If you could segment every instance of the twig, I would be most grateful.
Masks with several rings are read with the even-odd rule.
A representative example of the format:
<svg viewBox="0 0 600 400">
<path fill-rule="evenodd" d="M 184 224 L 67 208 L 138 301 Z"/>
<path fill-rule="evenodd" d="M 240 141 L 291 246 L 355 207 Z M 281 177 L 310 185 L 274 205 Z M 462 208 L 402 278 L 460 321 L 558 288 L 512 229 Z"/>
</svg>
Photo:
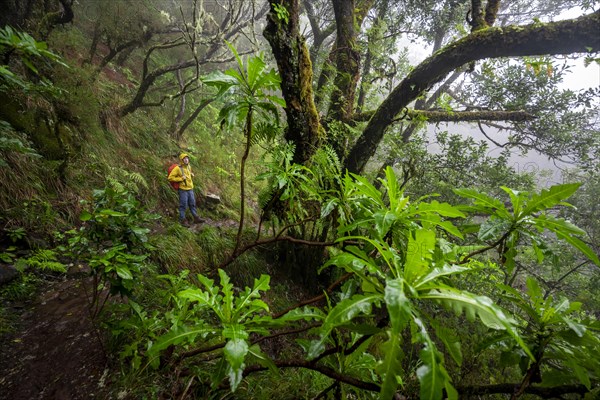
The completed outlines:
<svg viewBox="0 0 600 400">
<path fill-rule="evenodd" d="M 284 315 L 288 312 L 294 309 L 310 304 L 315 303 L 325 298 L 325 294 L 329 294 L 332 290 L 351 277 L 354 273 L 347 273 L 333 283 L 324 291 L 325 293 L 312 298 L 301 302 L 282 311 L 272 316 L 274 319 L 278 318 Z"/>
<path fill-rule="evenodd" d="M 184 391 L 179 399 L 179 400 L 183 400 L 185 399 L 195 377 L 193 374 L 189 381 Z"/>
</svg>

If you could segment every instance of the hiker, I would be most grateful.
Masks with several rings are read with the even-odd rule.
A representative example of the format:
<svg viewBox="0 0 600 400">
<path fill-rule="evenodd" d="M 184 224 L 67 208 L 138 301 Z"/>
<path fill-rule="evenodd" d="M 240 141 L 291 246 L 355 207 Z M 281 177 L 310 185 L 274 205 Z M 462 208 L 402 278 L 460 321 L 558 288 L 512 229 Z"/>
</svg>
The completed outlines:
<svg viewBox="0 0 600 400">
<path fill-rule="evenodd" d="M 186 209 L 189 207 L 195 223 L 201 223 L 202 221 L 197 214 L 195 197 L 193 187 L 194 187 L 192 179 L 194 175 L 191 169 L 189 157 L 185 152 L 179 155 L 180 164 L 172 169 L 168 176 L 168 180 L 171 182 L 178 183 L 179 205 L 179 222 L 184 225 L 188 225 L 185 216 Z"/>
</svg>

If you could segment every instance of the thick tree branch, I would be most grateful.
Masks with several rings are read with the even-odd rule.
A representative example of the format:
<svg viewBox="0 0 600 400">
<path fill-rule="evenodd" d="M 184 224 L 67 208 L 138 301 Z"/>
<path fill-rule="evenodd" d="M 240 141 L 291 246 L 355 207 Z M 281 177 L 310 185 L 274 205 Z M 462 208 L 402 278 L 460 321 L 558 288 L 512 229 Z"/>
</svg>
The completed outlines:
<svg viewBox="0 0 600 400">
<path fill-rule="evenodd" d="M 416 119 L 424 120 L 427 122 L 463 122 L 487 120 L 488 121 L 507 121 L 520 122 L 533 120 L 537 117 L 524 111 L 441 111 L 419 110 L 408 110 L 402 117 L 392 120 L 392 123 L 407 119 L 409 120 Z M 353 119 L 355 122 L 368 121 L 374 115 L 374 111 L 370 111 L 354 115 Z"/>
<path fill-rule="evenodd" d="M 406 117 L 409 119 L 424 119 L 428 122 L 464 122 L 485 120 L 490 121 L 509 121 L 518 122 L 529 121 L 537 117 L 525 111 L 456 111 L 452 112 L 442 111 L 416 110 L 408 110 Z"/>
<path fill-rule="evenodd" d="M 427 59 L 414 69 L 392 92 L 379 107 L 348 156 L 345 167 L 351 172 L 360 173 L 368 160 L 374 153 L 384 134 L 386 129 L 393 121 L 396 115 L 423 92 L 445 77 L 449 73 L 459 67 L 470 62 L 488 58 L 513 57 L 532 55 L 553 55 L 579 53 L 588 53 L 590 48 L 594 51 L 600 50 L 600 36 L 597 29 L 600 24 L 600 11 L 576 19 L 544 24 L 538 23 L 526 26 L 517 26 L 483 29 L 447 46 Z"/>
</svg>

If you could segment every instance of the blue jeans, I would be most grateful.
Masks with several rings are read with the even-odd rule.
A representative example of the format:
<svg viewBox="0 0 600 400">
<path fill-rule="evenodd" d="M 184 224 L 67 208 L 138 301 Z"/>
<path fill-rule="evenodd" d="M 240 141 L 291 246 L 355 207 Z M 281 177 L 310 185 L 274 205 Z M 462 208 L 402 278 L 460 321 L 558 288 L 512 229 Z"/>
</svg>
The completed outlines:
<svg viewBox="0 0 600 400">
<path fill-rule="evenodd" d="M 195 196 L 193 190 L 186 190 L 178 189 L 179 197 L 179 218 L 182 222 L 185 218 L 185 210 L 189 207 L 192 214 L 195 218 L 197 216 Z"/>
</svg>

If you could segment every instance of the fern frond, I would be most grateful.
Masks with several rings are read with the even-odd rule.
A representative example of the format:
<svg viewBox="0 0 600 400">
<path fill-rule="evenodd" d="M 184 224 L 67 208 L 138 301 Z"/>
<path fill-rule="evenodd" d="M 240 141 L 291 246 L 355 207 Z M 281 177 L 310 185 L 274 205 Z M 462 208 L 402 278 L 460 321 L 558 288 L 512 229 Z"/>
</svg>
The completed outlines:
<svg viewBox="0 0 600 400">
<path fill-rule="evenodd" d="M 280 128 L 276 125 L 268 122 L 261 121 L 254 126 L 252 134 L 251 142 L 252 146 L 262 142 L 272 142 L 275 138 L 279 137 L 280 132 Z"/>
<path fill-rule="evenodd" d="M 33 268 L 38 269 L 42 271 L 49 271 L 62 273 L 66 273 L 66 267 L 63 263 L 58 262 L 56 253 L 52 250 L 48 249 L 42 249 L 36 251 L 32 256 L 28 258 L 23 260 L 25 264 Z"/>
<path fill-rule="evenodd" d="M 107 185 L 115 190 L 115 191 L 120 192 L 130 191 L 135 193 L 139 193 L 139 186 L 146 188 L 148 188 L 148 184 L 145 178 L 140 173 L 133 171 L 129 171 L 123 168 L 110 166 L 106 177 Z"/>
</svg>

